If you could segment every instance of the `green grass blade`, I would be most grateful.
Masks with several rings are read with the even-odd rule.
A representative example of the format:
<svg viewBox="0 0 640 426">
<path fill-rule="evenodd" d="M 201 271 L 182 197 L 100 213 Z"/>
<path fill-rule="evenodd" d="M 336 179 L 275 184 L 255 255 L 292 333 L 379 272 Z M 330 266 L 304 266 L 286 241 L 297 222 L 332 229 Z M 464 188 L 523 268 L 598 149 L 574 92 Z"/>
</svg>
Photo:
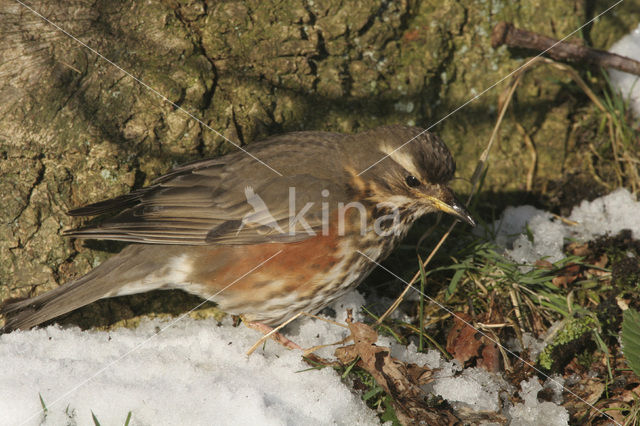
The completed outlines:
<svg viewBox="0 0 640 426">
<path fill-rule="evenodd" d="M 622 334 L 621 338 L 622 342 L 622 351 L 627 361 L 627 363 L 633 372 L 640 377 L 640 313 L 630 308 L 625 311 L 623 315 L 622 330 Z"/>
</svg>

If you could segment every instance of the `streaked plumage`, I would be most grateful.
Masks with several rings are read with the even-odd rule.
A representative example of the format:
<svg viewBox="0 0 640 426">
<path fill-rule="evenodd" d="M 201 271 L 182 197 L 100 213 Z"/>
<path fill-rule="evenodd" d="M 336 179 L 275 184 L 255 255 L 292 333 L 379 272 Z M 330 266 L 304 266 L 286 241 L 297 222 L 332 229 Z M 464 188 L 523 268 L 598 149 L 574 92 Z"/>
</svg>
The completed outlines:
<svg viewBox="0 0 640 426">
<path fill-rule="evenodd" d="M 242 152 L 236 152 L 219 158 L 194 162 L 177 168 L 157 179 L 149 186 L 119 197 L 72 210 L 71 216 L 89 216 L 112 212 L 117 214 L 98 226 L 81 227 L 64 233 L 71 237 L 119 240 L 133 243 L 83 277 L 32 299 L 7 304 L 0 311 L 5 317 L 5 331 L 30 327 L 102 298 L 166 288 L 178 288 L 205 298 L 212 297 L 224 311 L 243 315 L 249 320 L 275 325 L 300 311 L 315 312 L 361 282 L 374 266 L 358 250 L 379 261 L 385 258 L 405 234 L 418 216 L 441 209 L 471 223 L 472 219 L 445 185 L 453 176 L 456 167 L 446 146 L 434 135 L 414 127 L 389 126 L 354 135 L 320 132 L 299 132 L 273 137 L 249 146 L 248 151 L 283 174 L 278 175 Z M 358 226 L 360 219 L 355 210 L 346 215 L 344 236 L 339 233 L 338 205 L 358 201 L 365 207 L 368 223 L 389 212 L 389 208 L 378 203 L 392 202 L 400 209 L 400 221 L 386 224 L 391 234 L 382 238 L 370 225 L 362 234 Z M 294 234 L 288 232 L 291 220 L 308 201 L 313 203 L 304 216 L 315 237 L 298 228 Z M 227 286 L 270 257 L 270 261 L 220 293 Z M 296 209 L 290 210 L 289 197 L 292 186 L 296 193 Z M 359 173 L 388 154 L 387 158 L 364 173 Z M 330 222 L 322 221 L 328 215 Z"/>
</svg>

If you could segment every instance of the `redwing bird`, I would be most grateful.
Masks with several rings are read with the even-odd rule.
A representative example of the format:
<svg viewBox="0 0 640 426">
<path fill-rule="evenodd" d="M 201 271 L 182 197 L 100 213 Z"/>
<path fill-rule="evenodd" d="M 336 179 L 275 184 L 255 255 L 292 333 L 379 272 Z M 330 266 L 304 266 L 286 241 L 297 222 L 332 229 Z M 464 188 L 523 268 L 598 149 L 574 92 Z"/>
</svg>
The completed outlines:
<svg viewBox="0 0 640 426">
<path fill-rule="evenodd" d="M 274 137 L 250 145 L 246 150 L 273 168 L 266 168 L 244 152 L 238 151 L 221 157 L 186 164 L 157 179 L 149 186 L 115 198 L 69 211 L 71 216 L 89 216 L 117 213 L 97 226 L 88 226 L 65 232 L 68 237 L 124 241 L 132 243 L 84 276 L 31 299 L 8 303 L 1 308 L 5 321 L 4 331 L 29 328 L 100 299 L 161 289 L 178 289 L 215 301 L 223 311 L 241 316 L 248 321 L 269 325 L 279 324 L 302 311 L 314 313 L 360 283 L 376 265 L 368 257 L 378 262 L 389 255 L 417 218 L 431 212 L 444 211 L 472 225 L 474 221 L 446 185 L 454 175 L 455 163 L 445 144 L 435 135 L 415 127 L 391 126 L 351 135 L 323 132 L 297 132 Z"/>
</svg>

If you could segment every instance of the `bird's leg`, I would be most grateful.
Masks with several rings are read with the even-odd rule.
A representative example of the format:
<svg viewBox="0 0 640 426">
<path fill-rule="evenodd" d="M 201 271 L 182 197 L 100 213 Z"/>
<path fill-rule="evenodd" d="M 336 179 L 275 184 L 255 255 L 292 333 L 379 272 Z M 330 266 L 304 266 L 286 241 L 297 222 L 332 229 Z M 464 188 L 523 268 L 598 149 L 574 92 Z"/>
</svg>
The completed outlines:
<svg viewBox="0 0 640 426">
<path fill-rule="evenodd" d="M 304 349 L 278 332 L 281 329 L 301 316 L 307 316 L 331 323 L 341 327 L 346 328 L 348 327 L 343 324 L 302 311 L 296 314 L 275 328 L 266 325 L 258 322 L 243 321 L 247 326 L 261 332 L 264 336 L 257 341 L 249 350 L 246 355 L 249 355 L 255 351 L 267 338 L 271 338 L 282 345 L 289 349 L 295 349 L 302 350 L 305 357 L 310 355 L 316 350 L 325 347 L 341 344 L 351 339 L 351 335 L 341 341 L 331 344 L 314 346 L 313 348 Z"/>
<path fill-rule="evenodd" d="M 296 349 L 303 350 L 301 347 L 278 332 L 281 329 L 305 313 L 303 312 L 299 312 L 275 328 L 269 326 L 259 322 L 243 321 L 247 326 L 260 332 L 265 335 L 262 337 L 248 350 L 247 355 L 251 355 L 267 338 L 271 338 L 278 343 L 289 349 Z"/>
</svg>

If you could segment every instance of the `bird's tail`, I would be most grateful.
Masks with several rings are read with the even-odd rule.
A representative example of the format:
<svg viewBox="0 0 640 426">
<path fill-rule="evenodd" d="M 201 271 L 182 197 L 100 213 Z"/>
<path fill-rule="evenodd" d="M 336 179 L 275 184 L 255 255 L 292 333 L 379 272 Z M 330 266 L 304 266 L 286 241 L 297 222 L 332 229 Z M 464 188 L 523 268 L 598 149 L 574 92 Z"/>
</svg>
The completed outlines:
<svg viewBox="0 0 640 426">
<path fill-rule="evenodd" d="M 136 261 L 139 256 L 134 256 L 137 247 L 133 245 L 127 247 L 119 254 L 112 257 L 81 278 L 63 285 L 53 290 L 29 299 L 6 303 L 0 307 L 0 314 L 5 320 L 4 326 L 0 329 L 0 333 L 6 333 L 18 329 L 28 329 L 49 320 L 91 303 L 99 299 L 116 295 L 121 288 L 142 278 L 148 271 Z"/>
<path fill-rule="evenodd" d="M 28 329 L 48 320 L 56 317 L 93 302 L 104 296 L 104 287 L 88 276 L 85 276 L 77 280 L 66 284 L 51 291 L 29 299 L 6 303 L 0 307 L 0 314 L 5 318 L 5 323 L 0 332 L 5 333 L 18 329 Z"/>
</svg>

